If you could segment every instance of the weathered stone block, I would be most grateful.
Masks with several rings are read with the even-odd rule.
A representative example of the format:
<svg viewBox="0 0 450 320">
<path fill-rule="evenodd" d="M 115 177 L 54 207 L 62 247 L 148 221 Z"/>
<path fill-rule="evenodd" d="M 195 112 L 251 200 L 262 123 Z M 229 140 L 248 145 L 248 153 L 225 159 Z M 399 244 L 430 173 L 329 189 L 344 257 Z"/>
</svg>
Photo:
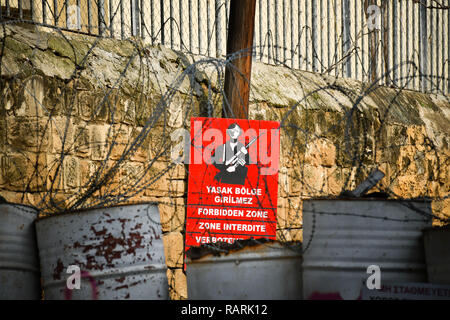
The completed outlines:
<svg viewBox="0 0 450 320">
<path fill-rule="evenodd" d="M 188 106 L 189 102 L 187 97 L 177 94 L 172 99 L 169 104 L 167 109 L 168 113 L 168 125 L 173 128 L 179 128 L 187 124 L 188 117 L 186 117 L 186 110 Z"/>
<path fill-rule="evenodd" d="M 167 269 L 167 273 L 169 288 L 169 298 L 172 300 L 184 300 L 188 298 L 187 293 L 187 283 L 186 276 L 182 269 L 176 268 L 178 269 Z"/>
<path fill-rule="evenodd" d="M 111 159 L 116 160 L 120 159 L 124 154 L 125 151 L 130 148 L 131 144 L 130 138 L 130 134 L 131 128 L 127 125 L 117 124 L 110 127 L 109 126 L 108 144 L 108 148 L 112 148 L 110 156 Z M 127 159 L 131 159 L 128 156 Z"/>
<path fill-rule="evenodd" d="M 183 268 L 184 247 L 184 243 L 183 236 L 180 232 L 171 232 L 169 233 L 163 234 L 163 238 L 165 254 L 166 261 L 167 267 L 172 268 Z"/>
<path fill-rule="evenodd" d="M 160 178 L 152 184 L 146 188 L 145 195 L 150 196 L 176 197 L 182 197 L 187 189 L 187 183 L 182 180 L 176 180 L 162 179 Z"/>
<path fill-rule="evenodd" d="M 187 179 L 188 175 L 187 174 L 188 170 L 186 168 L 187 166 L 183 164 L 175 164 L 172 169 L 169 170 L 169 177 L 173 179 L 182 180 L 183 180 Z"/>
<path fill-rule="evenodd" d="M 186 212 L 186 198 L 175 198 L 165 197 L 167 198 L 158 199 L 158 206 L 160 214 L 161 219 L 161 223 L 163 232 L 172 232 L 176 231 L 181 232 L 184 227 Z"/>
<path fill-rule="evenodd" d="M 326 176 L 324 168 L 320 167 L 316 167 L 308 164 L 304 164 L 304 165 L 301 169 L 301 174 L 304 189 L 302 191 L 302 195 L 307 196 L 322 196 L 327 193 Z"/>
<path fill-rule="evenodd" d="M 135 101 L 131 99 L 123 99 L 119 105 L 118 108 L 118 114 L 120 118 L 124 123 L 129 124 L 134 124 L 136 121 L 136 108 Z"/>
<path fill-rule="evenodd" d="M 86 186 L 91 182 L 92 182 L 95 176 L 95 171 L 96 173 L 100 166 L 100 162 L 92 161 L 88 159 L 80 158 L 79 162 L 80 170 L 80 185 L 84 187 Z"/>
<path fill-rule="evenodd" d="M 405 175 L 403 176 L 399 176 L 394 182 L 391 187 L 391 190 L 396 194 L 402 197 L 407 198 L 414 198 L 426 195 L 427 191 L 427 181 L 425 177 L 419 177 L 415 175 Z"/>
<path fill-rule="evenodd" d="M 143 162 L 149 160 L 149 150 L 151 130 L 149 131 L 142 132 L 143 128 L 132 127 L 130 131 L 130 135 L 129 142 L 130 145 L 136 145 L 129 157 L 133 161 L 141 161 Z"/>
<path fill-rule="evenodd" d="M 293 228 L 289 230 L 290 232 L 291 237 L 291 241 L 296 242 L 303 242 L 303 230 L 301 229 Z"/>
<path fill-rule="evenodd" d="M 300 230 L 303 224 L 302 221 L 302 203 L 300 197 L 292 197 L 288 198 L 278 198 L 277 217 L 277 240 L 284 242 L 293 241 L 294 230 Z"/>
<path fill-rule="evenodd" d="M 278 197 L 286 197 L 288 196 L 290 192 L 289 183 L 289 173 L 288 168 L 284 167 L 279 168 L 278 179 Z"/>
<path fill-rule="evenodd" d="M 302 199 L 299 197 L 291 197 L 287 198 L 287 227 L 292 228 L 298 228 L 302 227 L 303 223 L 302 214 Z"/>
<path fill-rule="evenodd" d="M 424 126 L 413 125 L 406 128 L 406 135 L 405 135 L 408 140 L 408 144 L 415 145 L 419 146 L 424 144 L 427 134 L 425 126 Z"/>
<path fill-rule="evenodd" d="M 139 180 L 141 182 L 145 174 L 144 167 L 143 163 L 125 161 L 120 167 L 120 173 L 118 177 L 117 182 L 119 183 L 120 187 L 126 190 L 131 188 L 135 185 L 139 184 Z"/>
<path fill-rule="evenodd" d="M 20 103 L 15 111 L 16 116 L 24 117 L 28 117 L 41 116 L 48 114 L 48 112 L 43 104 L 44 92 L 44 82 L 41 76 L 33 76 L 23 81 L 23 90 L 17 98 L 19 99 Z"/>
<path fill-rule="evenodd" d="M 1 180 L 2 184 L 10 186 L 10 191 L 41 191 L 45 189 L 47 179 L 46 158 L 46 154 L 42 153 L 25 152 L 21 153 L 13 153 L 1 156 L 1 172 L 2 178 Z"/>
<path fill-rule="evenodd" d="M 63 172 L 64 172 L 60 154 L 47 154 L 47 162 L 46 164 L 48 172 L 47 179 L 47 190 L 60 191 L 64 190 L 65 186 L 63 180 Z"/>
<path fill-rule="evenodd" d="M 80 186 L 81 173 L 79 159 L 75 157 L 71 156 L 66 156 L 64 159 L 64 184 L 66 189 L 77 188 Z"/>
<path fill-rule="evenodd" d="M 85 120 L 86 121 L 90 121 L 94 118 L 95 98 L 92 91 L 81 90 L 77 93 L 77 97 L 76 101 L 78 104 L 81 119 Z"/>
<path fill-rule="evenodd" d="M 147 169 L 146 176 L 144 180 L 146 185 L 145 195 L 148 196 L 171 197 L 180 197 L 184 196 L 187 188 L 187 181 L 184 179 L 177 179 L 177 175 L 179 175 L 176 170 L 183 170 L 181 169 L 177 169 L 177 165 L 171 167 L 172 164 L 165 162 L 159 161 L 155 161 L 151 167 Z"/>
<path fill-rule="evenodd" d="M 52 143 L 52 147 L 51 149 L 52 153 L 60 153 L 64 147 L 64 153 L 69 153 L 73 152 L 74 148 L 75 127 L 72 122 L 70 118 L 62 117 L 59 116 L 54 118 L 50 121 L 51 125 L 51 130 L 52 138 L 51 136 Z"/>
<path fill-rule="evenodd" d="M 24 150 L 36 152 L 39 151 L 44 151 L 48 145 L 49 141 L 49 123 L 43 120 L 30 119 L 22 117 L 8 117 L 7 122 L 7 126 L 8 130 L 7 135 L 8 139 L 8 143 L 13 150 Z"/>
<path fill-rule="evenodd" d="M 104 125 L 90 125 L 89 128 L 90 133 L 91 151 L 91 160 L 105 160 L 107 153 L 107 140 L 108 126 Z"/>
<path fill-rule="evenodd" d="M 152 127 L 148 129 L 149 131 L 146 139 L 144 143 L 148 146 L 148 153 L 150 159 L 155 158 L 159 161 L 163 161 L 172 162 L 172 157 L 171 159 L 172 147 L 179 141 L 172 141 L 171 136 L 172 130 L 168 130 L 168 128 L 158 127 Z"/>
<path fill-rule="evenodd" d="M 304 182 L 301 175 L 301 169 L 299 168 L 295 168 L 295 167 L 290 170 L 288 175 L 289 183 L 289 192 L 288 196 L 295 196 L 300 194 L 304 188 Z"/>
<path fill-rule="evenodd" d="M 385 174 L 384 178 L 382 178 L 372 191 L 378 190 L 379 191 L 387 190 L 389 188 L 391 176 L 391 172 L 390 165 L 387 163 L 382 163 L 378 165 L 378 170 L 379 170 Z"/>
<path fill-rule="evenodd" d="M 5 120 L 1 119 L 0 120 L 0 151 L 4 151 L 6 147 L 7 141 L 7 123 Z"/>
<path fill-rule="evenodd" d="M 334 167 L 325 169 L 326 171 L 328 187 L 327 189 L 329 194 L 334 195 L 338 195 L 343 191 L 344 183 L 344 179 L 341 168 L 336 166 Z"/>
<path fill-rule="evenodd" d="M 385 147 L 392 147 L 397 146 L 399 147 L 408 144 L 408 140 L 407 127 L 402 125 L 386 124 L 380 128 L 380 132 L 379 143 Z"/>
<path fill-rule="evenodd" d="M 30 55 L 32 62 L 33 66 L 42 71 L 42 73 L 49 77 L 55 77 L 66 80 L 70 79 L 73 74 L 75 70 L 75 65 L 70 59 L 58 56 L 52 53 L 48 50 L 44 51 L 38 50 L 34 50 L 32 55 Z"/>
<path fill-rule="evenodd" d="M 450 219 L 450 198 L 445 198 L 447 199 L 438 199 L 432 202 L 432 211 L 436 218 L 434 219 L 433 220 L 433 225 L 443 225 L 443 223 L 449 219 Z"/>
<path fill-rule="evenodd" d="M 285 228 L 280 228 L 282 229 L 277 229 L 276 234 L 276 240 L 282 242 L 290 242 L 292 241 L 292 237 L 289 229 Z"/>
<path fill-rule="evenodd" d="M 78 102 L 78 106 L 81 118 L 86 121 L 91 121 L 95 120 L 104 122 L 109 123 L 112 117 L 112 116 L 110 111 L 114 111 L 114 107 L 110 97 L 105 97 L 105 92 L 102 90 L 83 91 L 78 92 L 76 101 Z"/>
<path fill-rule="evenodd" d="M 26 194 L 25 194 L 21 192 L 17 192 L 6 190 L 1 190 L 1 195 L 7 202 L 12 203 L 22 204 L 23 203 L 27 203 Z"/>
<path fill-rule="evenodd" d="M 284 198 L 278 197 L 277 202 L 277 229 L 283 229 L 287 227 L 288 227 L 288 216 L 289 212 L 288 202 L 287 198 Z"/>
<path fill-rule="evenodd" d="M 335 165 L 336 153 L 336 148 L 332 142 L 326 139 L 320 139 L 309 144 L 306 152 L 305 159 L 306 162 L 317 166 L 331 167 Z"/>
<path fill-rule="evenodd" d="M 82 157 L 89 157 L 90 155 L 91 148 L 90 147 L 90 140 L 89 131 L 85 123 L 76 127 L 73 139 L 74 139 L 74 153 Z"/>
</svg>

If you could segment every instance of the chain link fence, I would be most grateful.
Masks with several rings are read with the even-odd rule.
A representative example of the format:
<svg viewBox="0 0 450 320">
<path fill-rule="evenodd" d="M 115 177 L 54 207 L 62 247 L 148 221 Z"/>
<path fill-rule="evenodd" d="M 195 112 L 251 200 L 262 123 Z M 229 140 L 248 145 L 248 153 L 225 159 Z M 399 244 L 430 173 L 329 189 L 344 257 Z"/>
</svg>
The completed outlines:
<svg viewBox="0 0 450 320">
<path fill-rule="evenodd" d="M 402 0 L 398 1 L 366 0 L 313 0 L 309 1 L 291 0 L 256 0 L 254 47 L 254 59 L 271 64 L 284 64 L 293 68 L 370 82 L 382 77 L 380 84 L 429 92 L 449 93 L 450 55 L 450 19 L 449 0 L 433 1 Z M 227 29 L 230 0 L 129 0 L 1 0 L 1 19 L 21 19 L 48 26 L 93 35 L 126 39 L 133 36 L 140 37 L 152 44 L 161 44 L 176 50 L 219 58 L 225 57 Z M 391 77 L 386 76 L 390 70 L 395 70 Z"/>
</svg>

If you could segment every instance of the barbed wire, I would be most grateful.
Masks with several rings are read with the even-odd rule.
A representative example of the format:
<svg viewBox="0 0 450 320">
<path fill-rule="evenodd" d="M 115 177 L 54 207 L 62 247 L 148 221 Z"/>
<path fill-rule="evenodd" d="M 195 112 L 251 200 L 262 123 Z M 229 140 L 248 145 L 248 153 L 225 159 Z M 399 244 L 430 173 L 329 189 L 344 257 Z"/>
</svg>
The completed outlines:
<svg viewBox="0 0 450 320">
<path fill-rule="evenodd" d="M 192 55 L 149 45 L 137 38 L 130 38 L 122 41 L 112 40 L 112 45 L 107 46 L 101 37 L 89 38 L 68 33 L 54 26 L 54 33 L 44 33 L 25 24 L 27 19 L 1 20 L 0 72 L 1 114 L 7 126 L 2 161 L 2 191 L 21 194 L 20 203 L 35 205 L 43 215 L 129 203 L 141 198 L 150 199 L 175 208 L 179 199 L 185 199 L 189 166 L 172 161 L 173 141 L 170 134 L 178 128 L 189 129 L 190 116 L 222 117 L 222 113 L 233 114 L 224 93 L 225 67 L 242 56 L 276 49 L 272 46 L 262 46 L 221 58 Z M 288 204 L 277 208 L 281 216 L 277 228 L 277 239 L 288 247 L 298 246 L 301 237 L 291 235 L 303 231 L 303 215 L 313 214 L 310 238 L 305 239 L 304 252 L 309 248 L 316 232 L 315 216 L 320 215 L 353 215 L 347 212 L 304 211 L 301 206 L 302 201 L 314 198 L 338 199 L 342 191 L 354 188 L 373 170 L 388 163 L 390 172 L 377 190 L 391 199 L 403 200 L 419 196 L 448 207 L 448 170 L 450 163 L 448 156 L 448 131 L 443 133 L 445 141 L 440 143 L 426 131 L 414 142 L 406 134 L 408 125 L 395 124 L 405 131 L 402 135 L 389 133 L 392 117 L 397 118 L 401 108 L 407 108 L 404 96 L 410 82 L 419 79 L 435 89 L 448 108 L 449 98 L 438 83 L 450 79 L 422 73 L 414 61 L 403 61 L 369 83 L 350 84 L 346 79 L 331 77 L 333 68 L 339 68 L 339 60 L 322 74 L 316 74 L 316 83 L 311 82 L 306 73 L 293 69 L 288 60 L 277 60 L 274 50 L 270 56 L 279 70 L 297 84 L 303 93 L 296 93 L 299 98 L 284 105 L 253 99 L 250 114 L 266 102 L 264 120 L 275 120 L 280 122 L 282 156 L 280 166 L 288 169 L 283 178 L 300 186 L 297 191 L 285 190 L 278 195 L 279 200 L 285 200 Z M 37 59 L 43 53 L 71 61 L 67 75 L 44 76 Z M 321 141 L 325 141 L 335 148 L 335 163 L 311 165 L 305 157 Z M 425 189 L 418 194 L 398 191 L 399 179 L 409 176 L 424 180 Z M 449 221 L 443 210 L 428 212 L 413 208 L 419 215 L 399 220 L 405 223 L 427 217 L 446 225 Z M 224 253 L 247 246 L 245 241 L 232 246 L 203 244 L 203 248 Z M 329 169 L 340 170 L 342 183 L 332 191 L 328 181 Z M 166 223 L 173 224 L 185 236 L 186 222 L 174 214 Z M 320 178 L 308 176 L 308 165 L 323 169 L 325 177 L 321 183 L 315 183 Z M 35 84 L 30 87 L 28 81 L 41 76 L 47 85 L 41 94 Z M 91 97 L 88 113 L 82 114 L 80 99 L 86 94 Z M 365 99 L 382 94 L 385 105 L 376 100 L 373 111 Z M 102 59 L 113 59 L 114 72 L 102 70 Z M 49 48 L 48 36 L 58 36 L 61 48 Z M 252 79 L 251 96 L 260 96 L 259 82 Z M 402 85 L 389 89 L 381 85 L 386 78 Z M 378 217 L 361 213 L 361 218 L 400 221 L 394 218 Z M 400 148 L 407 148 L 412 157 L 401 158 Z M 398 76 L 398 70 L 406 66 L 410 72 L 405 76 Z M 67 173 L 73 171 L 80 182 L 69 180 Z M 332 122 L 324 119 L 326 112 L 334 113 Z M 252 239 L 256 244 L 271 245 L 262 239 Z M 30 106 L 29 115 L 20 111 L 23 105 Z M 417 163 L 428 167 L 420 174 Z M 348 57 L 356 55 L 357 51 L 348 50 Z M 175 282 L 169 284 L 172 291 L 176 291 Z M 81 160 L 89 160 L 82 169 Z M 404 113 L 413 112 L 410 106 Z M 380 159 L 391 156 L 389 161 Z M 206 235 L 214 235 L 208 229 Z M 180 268 L 168 267 L 173 271 Z"/>
</svg>

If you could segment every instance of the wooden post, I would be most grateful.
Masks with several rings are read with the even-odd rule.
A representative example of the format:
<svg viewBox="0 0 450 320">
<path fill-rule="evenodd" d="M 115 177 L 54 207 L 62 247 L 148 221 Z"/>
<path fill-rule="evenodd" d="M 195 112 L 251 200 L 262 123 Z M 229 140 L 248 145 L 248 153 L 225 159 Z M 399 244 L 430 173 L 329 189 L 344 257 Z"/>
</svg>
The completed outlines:
<svg viewBox="0 0 450 320">
<path fill-rule="evenodd" d="M 252 60 L 252 51 L 256 0 L 231 0 L 227 42 L 227 58 L 236 53 L 236 58 L 234 58 L 227 64 L 225 74 L 225 96 L 223 108 L 223 117 L 231 117 L 244 119 L 248 118 L 248 108 L 250 88 L 250 84 Z"/>
</svg>

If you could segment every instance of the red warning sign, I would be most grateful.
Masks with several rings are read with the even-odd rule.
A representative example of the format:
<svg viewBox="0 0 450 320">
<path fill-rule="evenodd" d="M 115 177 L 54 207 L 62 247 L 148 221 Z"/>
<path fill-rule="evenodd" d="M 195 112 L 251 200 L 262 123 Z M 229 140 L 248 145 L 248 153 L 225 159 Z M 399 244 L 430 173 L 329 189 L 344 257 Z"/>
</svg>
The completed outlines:
<svg viewBox="0 0 450 320">
<path fill-rule="evenodd" d="M 242 240 L 252 238 L 261 238 L 276 239 L 276 219 L 280 139 L 280 123 L 274 121 L 210 118 L 191 118 L 190 150 L 186 232 L 186 251 L 192 246 L 199 246 L 205 243 L 225 242 L 232 243 L 237 240 Z"/>
</svg>

